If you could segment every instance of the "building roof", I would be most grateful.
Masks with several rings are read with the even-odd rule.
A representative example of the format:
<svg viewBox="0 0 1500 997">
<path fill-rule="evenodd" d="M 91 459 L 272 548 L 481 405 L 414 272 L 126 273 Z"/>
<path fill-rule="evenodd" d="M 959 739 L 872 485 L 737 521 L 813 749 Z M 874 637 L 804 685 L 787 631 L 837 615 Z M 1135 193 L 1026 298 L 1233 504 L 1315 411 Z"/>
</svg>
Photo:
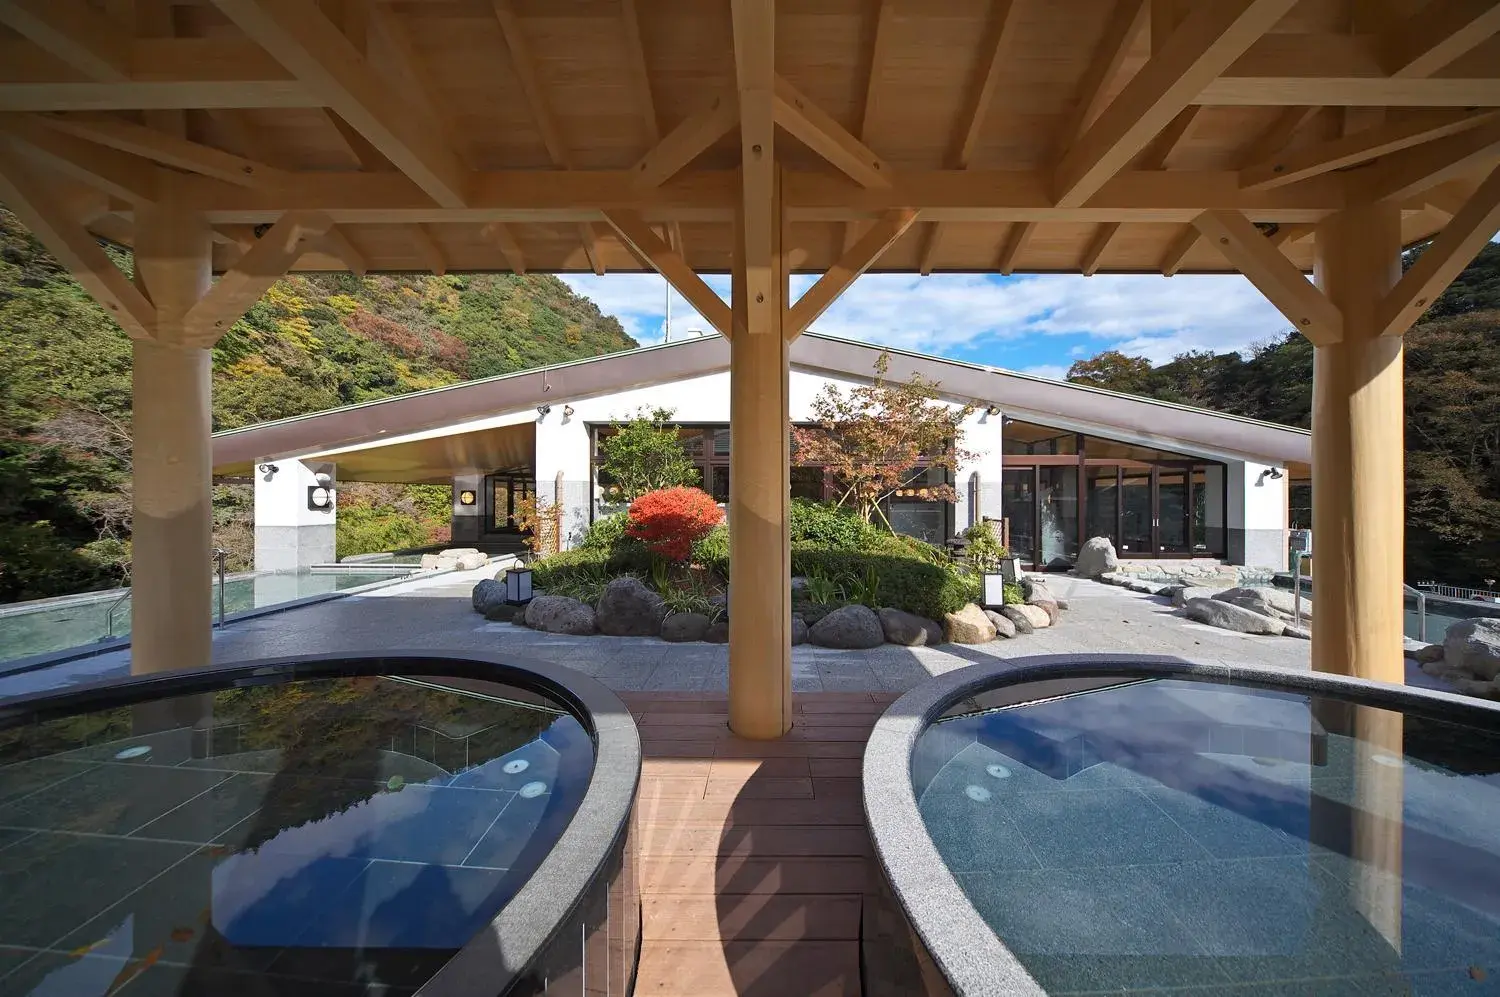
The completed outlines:
<svg viewBox="0 0 1500 997">
<path fill-rule="evenodd" d="M 286 457 L 339 457 L 343 480 L 415 481 L 446 480 L 446 475 L 490 470 L 519 463 L 533 445 L 530 409 L 723 371 L 729 368 L 729 343 L 720 336 L 709 336 L 487 378 L 218 433 L 212 438 L 215 474 L 244 475 L 256 461 Z M 996 368 L 809 333 L 792 342 L 791 362 L 794 369 L 853 379 L 869 378 L 883 348 L 890 354 L 890 377 L 904 379 L 915 373 L 939 384 L 942 396 L 1001 407 L 1007 414 L 1068 428 L 1096 427 L 1105 434 L 1181 451 L 1240 456 L 1287 464 L 1310 462 L 1310 436 L 1305 430 Z"/>
</svg>

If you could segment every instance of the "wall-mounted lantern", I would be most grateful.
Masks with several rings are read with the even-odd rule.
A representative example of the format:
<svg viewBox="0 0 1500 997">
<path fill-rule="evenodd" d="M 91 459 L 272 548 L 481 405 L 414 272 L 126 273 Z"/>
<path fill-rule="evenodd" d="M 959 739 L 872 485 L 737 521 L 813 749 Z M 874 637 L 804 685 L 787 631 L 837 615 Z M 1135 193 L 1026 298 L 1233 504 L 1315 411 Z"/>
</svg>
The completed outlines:
<svg viewBox="0 0 1500 997">
<path fill-rule="evenodd" d="M 308 486 L 308 508 L 313 511 L 327 512 L 332 511 L 335 499 L 335 489 L 333 488 L 331 476 L 325 473 L 319 473 L 314 476 L 316 484 Z"/>
<path fill-rule="evenodd" d="M 472 506 L 476 504 L 477 498 L 476 492 L 472 490 L 466 489 L 459 492 L 459 502 L 461 506 Z"/>
</svg>

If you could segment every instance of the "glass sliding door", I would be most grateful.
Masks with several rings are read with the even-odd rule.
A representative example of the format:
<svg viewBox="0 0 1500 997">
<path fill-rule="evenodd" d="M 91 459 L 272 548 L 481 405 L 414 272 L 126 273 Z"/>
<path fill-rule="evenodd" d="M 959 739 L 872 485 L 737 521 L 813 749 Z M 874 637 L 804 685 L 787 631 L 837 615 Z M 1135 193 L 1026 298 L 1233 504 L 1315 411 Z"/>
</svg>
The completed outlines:
<svg viewBox="0 0 1500 997">
<path fill-rule="evenodd" d="M 1118 550 L 1121 557 L 1150 557 L 1154 552 L 1152 475 L 1150 469 L 1136 468 L 1123 468 L 1120 485 L 1121 532 Z"/>
<path fill-rule="evenodd" d="M 1040 556 L 1036 563 L 1042 569 L 1070 567 L 1076 558 L 1078 551 L 1078 537 L 1079 469 L 1076 465 L 1042 465 L 1037 468 L 1039 493 L 1037 534 L 1040 547 Z"/>
<path fill-rule="evenodd" d="M 1037 563 L 1036 535 L 1036 467 L 1002 469 L 1002 516 L 1009 520 L 1010 532 L 1010 550 L 1016 555 L 1031 564 Z"/>
<path fill-rule="evenodd" d="M 1190 512 L 1188 472 L 1184 470 L 1161 468 L 1157 470 L 1157 507 L 1158 553 L 1186 554 L 1191 552 L 1189 525 Z"/>
<path fill-rule="evenodd" d="M 1119 468 L 1114 465 L 1088 465 L 1085 469 L 1086 489 L 1085 493 L 1086 525 L 1084 540 L 1095 537 L 1108 537 L 1117 548 L 1120 544 L 1119 529 Z"/>
</svg>

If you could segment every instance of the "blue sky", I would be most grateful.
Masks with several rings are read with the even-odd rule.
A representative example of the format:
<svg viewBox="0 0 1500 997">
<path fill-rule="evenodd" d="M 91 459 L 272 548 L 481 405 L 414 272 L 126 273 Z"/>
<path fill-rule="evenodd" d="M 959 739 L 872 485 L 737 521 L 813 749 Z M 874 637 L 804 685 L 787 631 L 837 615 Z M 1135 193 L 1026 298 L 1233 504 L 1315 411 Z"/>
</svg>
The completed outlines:
<svg viewBox="0 0 1500 997">
<path fill-rule="evenodd" d="M 1188 349 L 1240 350 L 1285 332 L 1289 324 L 1242 276 L 1040 275 L 1035 276 L 878 274 L 864 276 L 812 326 L 814 331 L 1059 378 L 1073 361 L 1115 348 L 1160 362 Z M 604 312 L 615 315 L 633 337 L 645 345 L 662 341 L 666 286 L 655 274 L 563 275 L 562 279 L 576 291 L 593 299 Z M 679 294 L 672 292 L 672 338 L 709 327 Z M 728 298 L 728 277 L 709 276 L 706 280 L 721 297 Z M 797 296 L 815 281 L 813 275 L 793 278 L 792 293 Z"/>
</svg>

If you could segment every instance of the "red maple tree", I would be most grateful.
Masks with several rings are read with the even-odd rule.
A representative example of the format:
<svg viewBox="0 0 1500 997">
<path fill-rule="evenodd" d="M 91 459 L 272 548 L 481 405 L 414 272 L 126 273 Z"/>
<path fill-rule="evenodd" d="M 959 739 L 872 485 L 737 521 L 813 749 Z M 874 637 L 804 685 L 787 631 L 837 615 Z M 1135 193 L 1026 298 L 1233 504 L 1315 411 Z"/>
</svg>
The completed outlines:
<svg viewBox="0 0 1500 997">
<path fill-rule="evenodd" d="M 637 498 L 629 507 L 626 534 L 640 540 L 654 553 L 673 562 L 684 562 L 691 557 L 694 542 L 702 538 L 723 519 L 723 513 L 712 497 L 700 489 L 680 486 L 650 492 Z"/>
</svg>

